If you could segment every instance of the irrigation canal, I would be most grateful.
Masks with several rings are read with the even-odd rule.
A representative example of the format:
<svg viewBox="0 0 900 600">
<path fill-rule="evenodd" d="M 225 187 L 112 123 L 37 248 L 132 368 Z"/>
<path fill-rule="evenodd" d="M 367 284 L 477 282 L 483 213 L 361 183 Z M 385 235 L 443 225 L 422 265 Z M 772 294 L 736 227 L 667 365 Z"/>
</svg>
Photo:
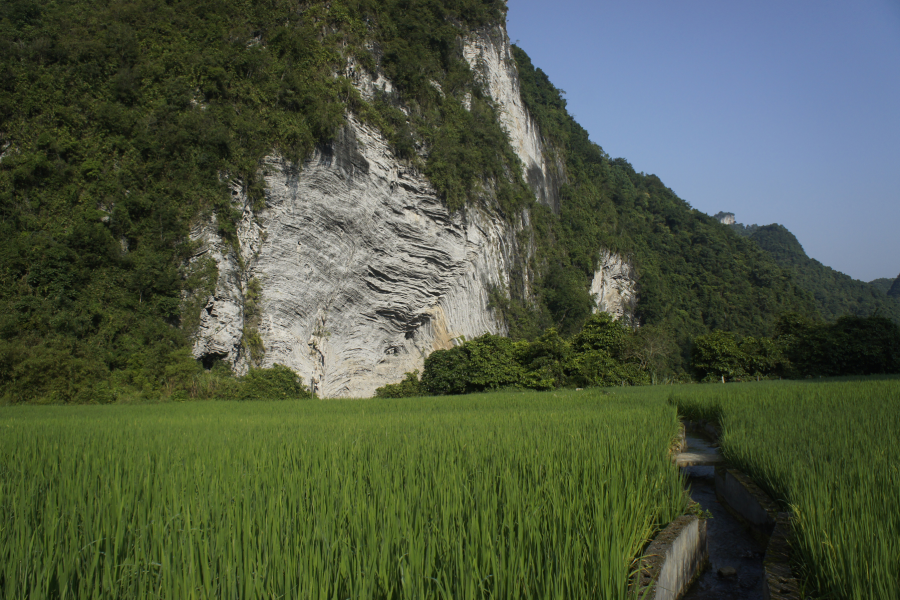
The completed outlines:
<svg viewBox="0 0 900 600">
<path fill-rule="evenodd" d="M 717 447 L 702 437 L 689 433 L 686 437 L 686 446 L 677 461 L 687 476 L 691 498 L 712 515 L 707 524 L 707 534 L 709 557 L 709 565 L 684 596 L 684 600 L 761 600 L 763 596 L 763 561 L 765 548 L 758 543 L 744 525 L 736 520 L 716 498 L 714 475 L 715 465 L 722 460 Z"/>
</svg>

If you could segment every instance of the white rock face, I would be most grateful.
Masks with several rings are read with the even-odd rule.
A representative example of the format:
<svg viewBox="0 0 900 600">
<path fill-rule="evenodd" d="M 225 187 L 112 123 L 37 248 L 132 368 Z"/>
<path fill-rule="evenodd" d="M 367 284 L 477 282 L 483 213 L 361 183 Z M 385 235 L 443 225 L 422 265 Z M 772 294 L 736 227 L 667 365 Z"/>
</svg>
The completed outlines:
<svg viewBox="0 0 900 600">
<path fill-rule="evenodd" d="M 370 101 L 375 97 L 376 93 L 391 94 L 393 91 L 393 85 L 391 81 L 384 77 L 379 73 L 374 79 L 365 69 L 358 65 L 356 61 L 353 57 L 349 57 L 345 68 L 344 75 L 349 78 L 365 100 Z"/>
<path fill-rule="evenodd" d="M 596 302 L 595 313 L 606 312 L 618 319 L 623 317 L 632 318 L 637 300 L 636 286 L 637 282 L 633 265 L 627 260 L 617 254 L 605 250 L 600 253 L 599 269 L 595 272 L 591 287 L 591 293 L 594 297 Z"/>
<path fill-rule="evenodd" d="M 208 253 L 215 261 L 218 267 L 219 275 L 214 295 L 210 297 L 201 315 L 200 325 L 194 341 L 193 354 L 196 358 L 205 360 L 224 359 L 240 372 L 246 371 L 246 365 L 243 359 L 240 346 L 244 321 L 243 311 L 242 279 L 237 256 L 230 247 L 215 235 L 215 220 L 192 232 L 192 237 L 204 243 L 202 254 Z"/>
<path fill-rule="evenodd" d="M 505 333 L 501 323 L 488 305 L 489 290 L 495 286 L 508 293 L 510 270 L 520 253 L 514 229 L 498 218 L 474 209 L 450 215 L 425 177 L 400 165 L 380 133 L 351 118 L 330 150 L 318 151 L 299 168 L 273 156 L 266 161 L 266 208 L 257 215 L 255 224 L 248 209 L 239 232 L 246 269 L 241 274 L 235 253 L 210 236 L 203 238 L 219 265 L 220 279 L 216 294 L 207 307 L 193 353 L 199 358 L 210 353 L 224 356 L 241 372 L 248 365 L 239 348 L 244 315 L 240 302 L 242 286 L 253 277 L 262 284 L 262 318 L 258 328 L 266 348 L 264 367 L 278 362 L 317 382 L 321 397 L 368 397 L 382 384 L 400 381 L 406 372 L 422 368 L 424 358 L 434 350 L 451 347 L 455 340 L 470 339 L 486 332 Z"/>
<path fill-rule="evenodd" d="M 479 31 L 464 40 L 463 53 L 472 70 L 499 110 L 501 123 L 508 134 L 513 148 L 522 162 L 524 178 L 534 192 L 538 201 L 559 212 L 559 185 L 564 179 L 564 168 L 560 161 L 549 159 L 538 125 L 525 106 L 522 100 L 518 72 L 505 28 L 501 27 Z"/>
</svg>

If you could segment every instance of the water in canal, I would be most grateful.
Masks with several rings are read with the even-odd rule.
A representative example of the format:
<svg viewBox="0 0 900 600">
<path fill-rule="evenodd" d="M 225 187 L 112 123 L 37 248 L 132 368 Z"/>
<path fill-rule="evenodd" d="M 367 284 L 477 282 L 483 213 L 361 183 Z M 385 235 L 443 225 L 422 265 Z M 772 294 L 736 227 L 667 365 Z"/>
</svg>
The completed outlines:
<svg viewBox="0 0 900 600">
<path fill-rule="evenodd" d="M 716 498 L 713 466 L 693 466 L 682 468 L 686 474 L 691 496 L 704 510 L 712 513 L 712 518 L 707 521 L 707 532 L 709 555 L 709 565 L 683 598 L 693 600 L 761 600 L 763 596 L 763 561 L 765 549 L 756 541 L 747 528 L 735 519 Z M 717 453 L 716 446 L 701 438 L 688 435 L 686 452 Z"/>
</svg>

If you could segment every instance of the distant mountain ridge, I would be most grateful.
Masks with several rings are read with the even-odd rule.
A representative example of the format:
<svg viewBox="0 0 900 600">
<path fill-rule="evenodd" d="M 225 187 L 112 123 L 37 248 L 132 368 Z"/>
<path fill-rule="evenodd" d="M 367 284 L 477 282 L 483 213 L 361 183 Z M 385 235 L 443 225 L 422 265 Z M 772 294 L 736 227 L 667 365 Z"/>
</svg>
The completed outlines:
<svg viewBox="0 0 900 600">
<path fill-rule="evenodd" d="M 864 317 L 879 314 L 900 323 L 900 276 L 894 281 L 887 278 L 864 282 L 831 268 L 808 256 L 796 236 L 780 224 L 761 225 L 725 224 L 738 234 L 755 242 L 782 267 L 791 271 L 798 285 L 813 295 L 817 307 L 826 319 L 833 319 L 848 314 Z"/>
<path fill-rule="evenodd" d="M 896 299 L 900 299 L 900 275 L 894 280 L 894 281 L 891 287 L 887 293 L 887 295 Z"/>
</svg>

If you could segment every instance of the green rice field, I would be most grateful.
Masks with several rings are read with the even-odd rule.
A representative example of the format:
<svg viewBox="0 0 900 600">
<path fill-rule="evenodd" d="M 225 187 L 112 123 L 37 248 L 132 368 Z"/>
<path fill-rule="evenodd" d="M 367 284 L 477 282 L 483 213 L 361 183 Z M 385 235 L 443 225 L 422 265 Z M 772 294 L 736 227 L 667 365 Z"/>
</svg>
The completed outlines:
<svg viewBox="0 0 900 600">
<path fill-rule="evenodd" d="M 497 393 L 461 397 L 394 400 L 203 403 L 133 406 L 0 408 L 0 598 L 625 598 L 638 555 L 655 532 L 687 510 L 682 478 L 667 456 L 678 427 L 677 414 L 720 421 L 726 460 L 749 474 L 794 516 L 797 560 L 809 594 L 817 598 L 900 599 L 900 379 L 870 379 L 860 381 L 778 382 L 697 385 L 537 393 Z"/>
<path fill-rule="evenodd" d="M 581 392 L 486 394 L 466 397 L 399 400 L 197 403 L 140 406 L 12 407 L 0 409 L 0 598 L 42 598 L 624 598 L 640 550 L 656 531 L 687 509 L 682 480 L 666 454 L 678 429 L 677 412 L 658 393 L 646 396 L 589 390 Z"/>
<path fill-rule="evenodd" d="M 817 597 L 862 600 L 895 600 L 900 598 L 900 379 L 881 380 L 809 382 L 768 382 L 748 384 L 710 385 L 675 388 L 672 398 L 683 414 L 720 420 L 723 431 L 722 451 L 726 459 L 749 475 L 793 513 L 797 535 L 796 549 L 807 584 Z"/>
</svg>

